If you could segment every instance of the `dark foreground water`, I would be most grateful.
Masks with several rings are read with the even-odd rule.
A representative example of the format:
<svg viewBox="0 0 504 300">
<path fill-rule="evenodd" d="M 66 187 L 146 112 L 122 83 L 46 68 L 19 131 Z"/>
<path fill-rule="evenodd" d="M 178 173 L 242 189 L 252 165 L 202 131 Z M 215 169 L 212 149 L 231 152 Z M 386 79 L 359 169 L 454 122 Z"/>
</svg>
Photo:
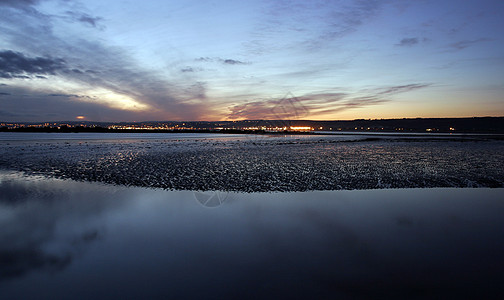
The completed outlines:
<svg viewBox="0 0 504 300">
<path fill-rule="evenodd" d="M 504 296 L 504 189 L 412 189 L 279 193 L 245 193 L 170 191 L 156 189 L 134 188 L 30 176 L 11 171 L 1 171 L 0 176 L 0 299 L 146 299 L 159 298 L 182 299 L 268 298 L 395 299 L 488 299 Z"/>
</svg>

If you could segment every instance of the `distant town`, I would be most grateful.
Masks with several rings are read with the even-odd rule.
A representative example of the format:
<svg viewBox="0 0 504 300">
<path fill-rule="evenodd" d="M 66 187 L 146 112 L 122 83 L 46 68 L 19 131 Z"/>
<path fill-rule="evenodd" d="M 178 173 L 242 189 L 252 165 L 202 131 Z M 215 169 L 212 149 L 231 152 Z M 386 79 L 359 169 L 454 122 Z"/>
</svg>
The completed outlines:
<svg viewBox="0 0 504 300">
<path fill-rule="evenodd" d="M 157 121 L 135 122 L 103 122 L 81 121 L 39 122 L 0 122 L 0 131 L 7 132 L 130 132 L 226 132 L 233 133 L 237 132 L 250 133 L 305 132 L 338 132 L 389 132 L 424 133 L 504 133 L 504 117 L 474 117 L 470 118 L 414 118 L 392 119 L 363 119 L 339 121 L 286 120 L 252 120 L 230 121 L 186 121 Z"/>
</svg>

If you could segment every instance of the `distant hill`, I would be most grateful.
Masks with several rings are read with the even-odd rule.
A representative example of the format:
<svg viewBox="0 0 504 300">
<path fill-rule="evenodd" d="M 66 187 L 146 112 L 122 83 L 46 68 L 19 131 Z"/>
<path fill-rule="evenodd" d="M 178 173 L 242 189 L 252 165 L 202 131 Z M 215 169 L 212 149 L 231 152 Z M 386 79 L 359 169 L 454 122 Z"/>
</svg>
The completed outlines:
<svg viewBox="0 0 504 300">
<path fill-rule="evenodd" d="M 414 118 L 392 119 L 362 119 L 342 121 L 285 120 L 253 120 L 231 121 L 154 121 L 129 123 L 125 122 L 114 123 L 110 122 L 86 122 L 80 121 L 27 123 L 15 122 L 0 122 L 0 131 L 57 132 L 120 132 L 127 131 L 142 132 L 146 131 L 157 132 L 188 131 L 205 132 L 224 131 L 229 132 L 252 131 L 289 131 L 295 128 L 310 128 L 315 131 L 339 131 L 362 132 L 406 132 L 417 133 L 421 132 L 456 133 L 494 133 L 504 134 L 504 117 L 473 117 L 471 118 Z"/>
</svg>

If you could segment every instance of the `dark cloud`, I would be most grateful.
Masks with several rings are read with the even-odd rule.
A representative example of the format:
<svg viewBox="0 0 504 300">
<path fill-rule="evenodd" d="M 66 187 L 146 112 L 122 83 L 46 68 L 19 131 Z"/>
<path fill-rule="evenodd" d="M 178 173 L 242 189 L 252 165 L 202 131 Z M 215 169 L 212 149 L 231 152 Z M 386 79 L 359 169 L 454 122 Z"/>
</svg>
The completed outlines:
<svg viewBox="0 0 504 300">
<path fill-rule="evenodd" d="M 0 92 L 0 96 L 5 96 L 12 95 L 10 93 L 2 92 Z"/>
<path fill-rule="evenodd" d="M 220 60 L 225 64 L 229 64 L 233 65 L 242 64 L 247 64 L 241 61 L 230 59 L 222 59 L 224 60 Z"/>
<path fill-rule="evenodd" d="M 80 22 L 87 26 L 93 27 L 95 28 L 104 29 L 104 27 L 101 23 L 102 20 L 103 22 L 103 18 L 99 17 L 92 16 L 86 13 L 79 12 L 73 11 L 66 11 L 66 14 L 69 20 L 77 22 Z"/>
<path fill-rule="evenodd" d="M 102 18 L 89 15 L 89 14 L 77 11 L 66 11 L 64 19 L 74 22 L 80 22 L 87 26 L 102 29 L 105 27 L 99 23 L 104 19 Z M 43 0 L 0 0 L 0 6 L 3 5 L 25 10 L 30 9 L 32 13 L 43 15 L 39 13 L 39 12 L 31 7 L 36 4 L 37 4 Z M 52 17 L 57 17 L 56 15 Z"/>
<path fill-rule="evenodd" d="M 28 79 L 38 76 L 50 75 L 55 73 L 64 80 L 85 87 L 90 91 L 99 90 L 93 101 L 87 101 L 83 98 L 61 98 L 57 111 L 64 112 L 88 111 L 97 118 L 87 118 L 91 120 L 113 120 L 117 121 L 134 120 L 196 120 L 207 114 L 211 109 L 202 96 L 205 92 L 200 86 L 195 90 L 188 89 L 196 83 L 187 76 L 168 80 L 155 71 L 145 69 L 141 66 L 124 51 L 116 47 L 109 47 L 99 40 L 87 40 L 77 36 L 61 38 L 54 33 L 52 16 L 45 15 L 32 7 L 29 11 L 6 11 L 0 5 L 0 15 L 5 15 L 1 22 L 2 28 L 9 28 L 2 32 L 2 38 L 7 41 L 13 51 L 2 51 L 9 59 L 2 61 L 1 78 L 23 78 Z M 52 106 L 35 105 L 33 109 L 38 121 L 48 117 L 54 121 L 56 116 L 49 116 Z M 134 108 L 130 105 L 120 109 L 121 102 L 117 101 L 122 97 L 132 100 L 142 105 L 143 109 Z M 22 101 L 12 101 L 19 104 L 10 106 L 9 112 L 24 116 L 25 104 L 21 104 Z M 51 89 L 60 94 L 58 87 L 49 87 L 39 94 L 51 94 Z M 112 94 L 117 99 L 114 105 L 106 99 L 106 94 Z M 17 62 L 10 59 L 12 55 L 18 57 Z M 33 95 L 35 91 L 27 91 Z M 58 113 L 59 119 L 63 115 Z M 13 93 L 11 98 L 18 94 Z M 100 97 L 105 94 L 105 99 Z"/>
<path fill-rule="evenodd" d="M 403 85 L 388 87 L 379 89 L 378 93 L 376 94 L 382 96 L 386 95 L 390 95 L 400 93 L 402 93 L 414 90 L 428 87 L 432 85 L 433 84 L 409 84 L 407 85 Z"/>
<path fill-rule="evenodd" d="M 211 58 L 209 57 L 202 57 L 195 59 L 195 61 L 202 62 L 219 62 L 223 64 L 232 65 L 242 65 L 249 64 L 249 63 L 238 60 L 232 59 L 225 59 L 218 57 Z"/>
<path fill-rule="evenodd" d="M 486 38 L 478 38 L 480 39 L 470 40 L 465 40 L 450 44 L 449 46 L 454 49 L 459 50 L 461 50 L 476 44 L 482 43 L 483 42 L 492 41 L 492 39 Z"/>
<path fill-rule="evenodd" d="M 180 70 L 182 72 L 194 72 L 194 69 L 191 67 L 187 67 Z"/>
<path fill-rule="evenodd" d="M 396 45 L 401 46 L 411 46 L 415 45 L 419 43 L 419 39 L 415 37 L 416 38 L 404 38 Z"/>
<path fill-rule="evenodd" d="M 84 97 L 79 95 L 73 94 L 65 94 L 51 93 L 53 94 L 49 94 L 46 96 L 53 97 L 77 97 L 75 98 Z"/>
<path fill-rule="evenodd" d="M 10 50 L 0 51 L 0 78 L 30 78 L 29 75 L 55 75 L 56 71 L 63 70 L 66 64 L 64 60 L 59 58 L 43 57 L 38 57 L 30 58 L 19 52 L 15 52 Z"/>
<path fill-rule="evenodd" d="M 64 93 L 42 93 L 24 88 L 16 87 L 3 91 L 3 92 L 11 94 L 0 96 L 0 119 L 3 121 L 18 121 L 22 122 L 37 121 L 62 121 L 72 119 L 79 115 L 85 115 L 87 120 L 106 121 L 147 120 L 166 120 L 166 114 L 163 110 L 157 111 L 152 111 L 148 110 L 142 111 L 126 110 L 118 108 L 112 107 L 105 102 L 101 101 L 100 96 L 94 96 Z M 204 86 L 192 87 L 192 90 L 199 90 L 199 95 L 195 94 L 193 99 L 204 99 Z M 179 113 L 184 117 L 184 112 Z"/>
<path fill-rule="evenodd" d="M 195 61 L 204 62 L 208 62 L 213 61 L 213 59 L 208 57 L 202 57 L 195 59 Z"/>
<path fill-rule="evenodd" d="M 41 1 L 37 0 L 0 0 L 0 6 L 4 5 L 5 6 L 20 7 L 24 6 L 28 6 L 36 4 Z"/>
</svg>

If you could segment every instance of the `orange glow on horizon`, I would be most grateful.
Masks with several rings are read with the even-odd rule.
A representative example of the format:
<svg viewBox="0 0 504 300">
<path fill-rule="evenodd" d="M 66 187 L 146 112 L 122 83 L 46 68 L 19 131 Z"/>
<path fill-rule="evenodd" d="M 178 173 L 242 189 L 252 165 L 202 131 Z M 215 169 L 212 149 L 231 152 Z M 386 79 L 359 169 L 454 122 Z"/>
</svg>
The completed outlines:
<svg viewBox="0 0 504 300">
<path fill-rule="evenodd" d="M 85 119 L 85 116 L 80 116 L 82 115 L 78 116 L 77 115 L 76 119 L 83 120 Z"/>
<path fill-rule="evenodd" d="M 312 127 L 302 126 L 290 126 L 290 129 L 296 131 L 309 131 L 314 129 Z"/>
</svg>

